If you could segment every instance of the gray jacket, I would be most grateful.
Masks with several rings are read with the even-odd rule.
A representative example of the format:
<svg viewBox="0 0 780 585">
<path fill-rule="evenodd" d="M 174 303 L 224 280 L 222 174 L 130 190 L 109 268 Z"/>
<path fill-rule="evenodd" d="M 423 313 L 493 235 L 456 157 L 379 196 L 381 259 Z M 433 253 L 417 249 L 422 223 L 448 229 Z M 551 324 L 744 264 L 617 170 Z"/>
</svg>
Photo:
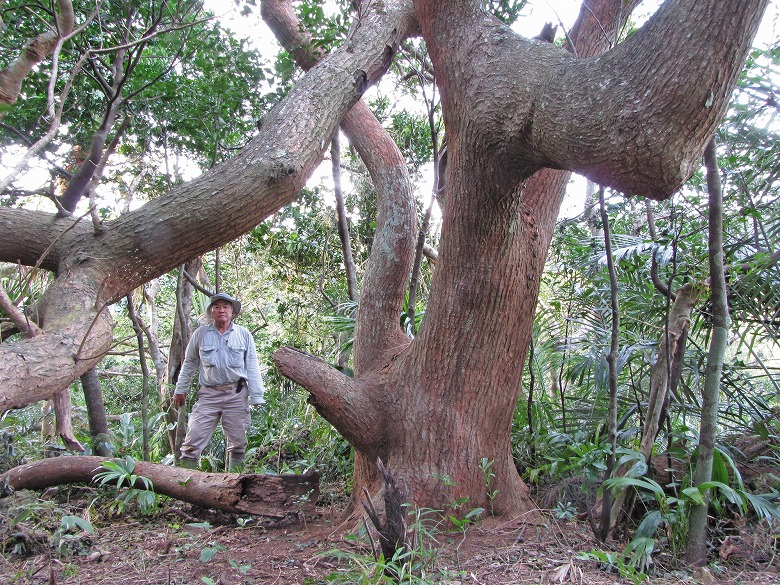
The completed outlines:
<svg viewBox="0 0 780 585">
<path fill-rule="evenodd" d="M 180 373 L 176 385 L 175 394 L 186 394 L 196 372 L 199 376 L 199 384 L 203 386 L 213 386 L 237 383 L 243 377 L 248 383 L 250 404 L 261 404 L 263 400 L 263 386 L 256 351 L 255 343 L 250 332 L 246 328 L 232 323 L 225 333 L 221 334 L 212 323 L 197 328 L 189 341 Z"/>
</svg>

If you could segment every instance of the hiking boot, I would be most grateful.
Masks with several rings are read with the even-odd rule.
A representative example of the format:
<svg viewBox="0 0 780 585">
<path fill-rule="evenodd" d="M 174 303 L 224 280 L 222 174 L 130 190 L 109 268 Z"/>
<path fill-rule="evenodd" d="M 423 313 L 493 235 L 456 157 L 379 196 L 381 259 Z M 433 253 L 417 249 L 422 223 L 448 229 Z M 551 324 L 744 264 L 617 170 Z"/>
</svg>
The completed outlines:
<svg viewBox="0 0 780 585">
<path fill-rule="evenodd" d="M 198 468 L 198 462 L 196 459 L 185 457 L 181 457 L 177 462 L 177 466 L 183 468 L 197 470 Z"/>
<path fill-rule="evenodd" d="M 228 455 L 228 472 L 235 473 L 241 473 L 244 468 L 244 459 L 235 457 Z"/>
</svg>

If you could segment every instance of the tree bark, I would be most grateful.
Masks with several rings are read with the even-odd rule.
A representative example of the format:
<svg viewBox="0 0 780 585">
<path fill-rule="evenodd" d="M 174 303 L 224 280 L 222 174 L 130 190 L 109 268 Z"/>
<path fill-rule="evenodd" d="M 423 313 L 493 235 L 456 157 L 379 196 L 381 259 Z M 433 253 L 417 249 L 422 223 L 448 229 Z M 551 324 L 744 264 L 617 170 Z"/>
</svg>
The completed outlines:
<svg viewBox="0 0 780 585">
<path fill-rule="evenodd" d="M 282 475 L 274 476 L 254 474 L 209 473 L 139 461 L 135 465 L 134 474 L 152 480 L 154 492 L 199 506 L 240 514 L 252 514 L 278 518 L 297 513 L 313 513 L 319 493 L 319 476 L 313 472 L 297 475 Z M 14 468 L 0 475 L 0 483 L 16 490 L 26 489 L 39 490 L 52 486 L 73 483 L 89 483 L 93 481 L 96 473 L 102 472 L 101 463 L 110 459 L 91 456 L 69 456 L 41 460 Z M 139 482 L 135 487 L 143 489 L 143 484 Z"/>
</svg>

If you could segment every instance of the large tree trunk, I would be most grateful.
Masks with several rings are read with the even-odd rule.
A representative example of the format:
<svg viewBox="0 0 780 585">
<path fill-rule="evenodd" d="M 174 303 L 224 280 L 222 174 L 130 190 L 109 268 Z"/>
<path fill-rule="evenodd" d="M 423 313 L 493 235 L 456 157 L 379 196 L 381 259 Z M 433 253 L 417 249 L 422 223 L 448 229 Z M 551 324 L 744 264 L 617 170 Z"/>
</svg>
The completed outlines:
<svg viewBox="0 0 780 585">
<path fill-rule="evenodd" d="M 251 514 L 275 517 L 283 517 L 290 514 L 314 512 L 319 492 L 319 476 L 313 472 L 297 475 L 281 475 L 275 476 L 255 474 L 207 473 L 152 463 L 136 461 L 133 474 L 152 480 L 154 492 L 196 505 L 239 514 Z M 104 470 L 101 466 L 102 462 L 111 460 L 102 457 L 86 456 L 68 456 L 46 459 L 16 467 L 0 475 L 0 485 L 6 485 L 14 490 L 27 489 L 39 490 L 52 486 L 71 483 L 91 483 L 96 474 Z M 135 487 L 145 488 L 140 481 Z"/>
<path fill-rule="evenodd" d="M 700 28 L 723 4 L 710 2 L 701 10 L 672 1 L 641 31 L 602 58 L 577 62 L 552 46 L 518 38 L 496 21 L 475 15 L 479 10 L 472 2 L 415 2 L 415 6 L 442 90 L 448 141 L 447 205 L 444 213 L 441 252 L 423 328 L 410 346 L 389 347 L 387 357 L 358 372 L 354 380 L 335 375 L 325 364 L 284 348 L 273 356 L 281 372 L 310 389 L 314 405 L 358 449 L 354 486 L 361 487 L 371 475 L 363 470 L 380 457 L 408 491 L 408 500 L 416 505 L 446 510 L 465 500 L 464 509 L 480 506 L 498 513 L 528 513 L 534 509 L 511 458 L 509 435 L 545 257 L 560 204 L 560 192 L 551 195 L 542 189 L 529 189 L 528 178 L 542 166 L 571 167 L 570 160 L 597 181 L 629 191 L 655 197 L 669 196 L 690 175 L 699 153 L 727 104 L 715 91 L 708 109 L 691 92 L 691 70 L 703 83 L 725 83 L 730 92 L 739 69 L 725 61 L 742 60 L 757 22 L 755 9 L 740 5 L 740 19 L 746 27 L 725 27 L 722 35 L 713 33 L 714 20 Z M 723 55 L 722 76 L 713 79 L 711 68 L 692 63 L 684 78 L 678 75 L 670 43 L 688 47 L 691 34 L 697 38 L 697 50 Z M 630 160 L 615 150 L 613 140 L 654 154 Z M 670 126 L 666 99 L 686 114 Z M 487 485 L 479 461 L 492 460 L 493 484 Z M 589 136 L 604 136 L 604 127 L 627 136 L 594 142 Z M 362 301 L 383 293 L 365 286 Z M 528 65 L 520 79 L 516 70 L 519 59 Z M 640 77 L 628 73 L 633 64 L 642 64 Z M 659 127 L 665 128 L 663 145 L 656 141 Z M 532 181 L 555 181 L 563 178 L 538 176 Z M 524 92 L 544 99 L 517 99 Z M 365 339 L 356 332 L 356 346 Z"/>
<path fill-rule="evenodd" d="M 689 72 L 708 84 L 724 73 L 734 82 L 739 69 L 721 63 L 716 76 L 710 64 L 690 63 L 681 77 L 671 55 L 693 35 L 700 54 L 725 53 L 739 45 L 732 40 L 725 52 L 721 34 L 741 36 L 740 26 L 727 26 L 716 32 L 700 26 L 724 5 L 720 2 L 667 2 L 641 31 L 599 59 L 567 60 L 552 46 L 515 39 L 502 25 L 480 17 L 482 27 L 474 26 L 476 3 L 415 1 L 423 33 L 443 92 L 449 156 L 448 203 L 444 216 L 441 255 L 424 327 L 409 352 L 395 363 L 412 378 L 412 392 L 401 395 L 401 437 L 413 437 L 409 454 L 434 463 L 427 469 L 417 461 L 414 473 L 427 474 L 428 489 L 435 487 L 434 473 L 451 476 L 457 486 L 445 498 L 468 496 L 470 506 L 487 504 L 485 484 L 478 467 L 480 457 L 494 458 L 499 511 L 522 511 L 524 489 L 512 465 L 509 450 L 509 431 L 531 327 L 543 262 L 560 201 L 523 190 L 523 181 L 540 166 L 571 168 L 570 160 L 580 161 L 579 170 L 596 181 L 626 191 L 656 197 L 670 195 L 690 175 L 697 160 L 687 158 L 684 152 L 701 152 L 726 104 L 716 96 L 692 96 Z M 624 158 L 619 170 L 591 139 L 597 135 L 608 141 L 618 136 L 639 153 L 653 152 L 637 166 Z M 669 141 L 646 130 L 667 126 L 670 117 L 659 109 L 668 98 L 689 114 L 677 121 L 689 131 Z M 741 6 L 738 21 L 755 28 L 755 7 Z M 511 98 L 538 85 L 543 99 L 524 101 Z M 520 79 L 514 71 L 519 59 L 535 63 Z M 641 125 L 629 119 L 641 109 Z M 485 92 L 487 71 L 491 72 L 490 92 Z M 735 56 L 741 63 L 745 45 Z M 713 107 L 703 107 L 700 97 Z M 599 102 L 599 112 L 589 107 Z M 628 64 L 637 59 L 637 70 Z"/>
<path fill-rule="evenodd" d="M 530 512 L 534 507 L 522 482 L 517 475 L 509 450 L 509 435 L 513 405 L 503 403 L 498 407 L 509 415 L 500 431 L 501 438 L 491 434 L 479 441 L 494 446 L 481 455 L 467 454 L 471 461 L 468 483 L 461 474 L 469 468 L 464 461 L 454 460 L 447 470 L 439 470 L 436 463 L 420 470 L 421 479 L 402 476 L 423 457 L 415 446 L 430 441 L 438 434 L 440 439 L 452 438 L 457 446 L 449 450 L 456 450 L 464 443 L 451 433 L 449 415 L 452 410 L 443 402 L 435 407 L 415 402 L 427 393 L 433 393 L 435 385 L 447 384 L 446 379 L 436 380 L 446 366 L 437 363 L 419 366 L 439 369 L 438 373 L 429 373 L 430 380 L 425 391 L 414 385 L 406 388 L 406 412 L 399 417 L 408 422 L 408 427 L 391 429 L 392 441 L 385 435 L 374 440 L 397 442 L 398 457 L 388 461 L 389 466 L 408 486 L 412 500 L 421 505 L 432 498 L 446 506 L 460 498 L 459 493 L 481 494 L 482 498 L 468 502 L 466 506 L 481 505 L 496 512 L 507 510 Z M 358 378 L 385 367 L 388 355 L 398 354 L 408 342 L 397 328 L 399 307 L 397 294 L 387 294 L 390 290 L 400 293 L 392 284 L 405 281 L 407 269 L 395 272 L 399 277 L 388 278 L 387 269 L 381 264 L 384 250 L 388 247 L 383 237 L 399 232 L 397 220 L 392 223 L 378 221 L 374 251 L 364 285 L 355 337 L 355 371 Z M 318 57 L 310 48 L 310 39 L 303 34 L 289 3 L 281 0 L 267 0 L 263 3 L 264 17 L 280 40 L 305 68 L 311 67 Z M 596 11 L 584 11 L 583 24 L 579 26 L 583 40 L 576 45 L 582 55 L 602 50 L 605 36 L 592 34 L 595 29 L 608 35 L 622 22 L 617 2 L 599 2 Z M 544 169 L 530 180 L 525 190 L 529 197 L 549 201 L 547 221 L 550 235 L 569 174 Z M 357 497 L 365 487 L 372 495 L 380 493 L 382 485 L 375 466 L 377 451 L 356 451 L 354 484 Z M 362 130 L 356 137 L 349 132 L 350 116 L 358 116 L 359 103 L 344 120 L 345 128 L 353 143 L 361 137 L 374 136 L 380 144 L 390 142 L 372 116 L 366 116 L 358 126 Z M 384 396 L 396 397 L 400 395 L 398 386 L 423 374 L 400 372 L 400 379 L 373 383 L 365 390 L 379 400 Z M 485 501 L 487 494 L 495 490 L 485 483 L 485 477 L 477 462 L 484 458 L 493 461 L 492 469 L 501 473 L 501 481 L 509 477 L 510 488 L 499 489 L 495 501 Z M 384 148 L 357 148 L 371 170 L 377 167 L 371 163 L 378 158 L 388 167 L 388 150 L 395 149 L 391 142 Z M 379 197 L 379 209 L 398 209 L 390 189 L 383 187 L 382 176 L 372 170 Z M 274 356 L 281 371 L 300 381 L 295 370 L 298 353 L 280 354 Z M 534 269 L 541 274 L 549 240 L 542 243 L 534 257 Z M 442 418 L 439 433 L 431 427 L 431 410 L 438 411 Z M 446 478 L 456 482 L 455 493 L 441 486 L 450 483 Z M 376 308 L 378 298 L 382 300 L 386 308 L 379 314 Z M 407 414 L 418 411 L 426 418 L 422 421 Z M 391 323 L 391 329 L 377 329 L 377 323 Z M 430 434 L 431 438 L 419 437 L 419 430 Z M 427 476 L 430 481 L 425 487 L 419 481 Z M 495 461 L 494 453 L 501 453 L 501 460 Z M 394 153 L 391 160 L 399 160 L 400 154 Z M 395 256 L 406 258 L 397 248 Z M 496 406 L 486 402 L 486 411 Z M 506 493 L 509 504 L 501 504 Z M 600 25 L 595 18 L 603 20 L 607 25 Z M 456 216 L 464 210 L 455 208 Z M 440 453 L 434 448 L 429 455 Z M 437 400 L 434 393 L 428 399 Z M 529 298 L 536 299 L 534 291 Z M 474 427 L 480 427 L 478 419 Z"/>
<path fill-rule="evenodd" d="M 688 179 L 724 111 L 767 0 L 668 0 L 648 23 L 624 43 L 600 57 L 579 60 L 552 45 L 519 37 L 498 21 L 483 14 L 479 0 L 415 0 L 414 6 L 441 87 L 448 140 L 447 199 L 439 261 L 424 325 L 411 346 L 397 324 L 411 260 L 411 239 L 405 210 L 386 209 L 384 239 L 374 243 L 356 330 L 355 379 L 345 377 L 319 360 L 287 348 L 275 354 L 281 372 L 307 387 L 317 408 L 359 451 L 354 485 L 375 487 L 373 465 L 380 456 L 417 506 L 446 509 L 464 497 L 463 509 L 480 505 L 497 513 L 524 513 L 533 508 L 512 462 L 509 438 L 543 265 L 560 203 L 560 195 L 528 188 L 544 167 L 581 172 L 598 183 L 639 195 L 666 198 Z M 59 275 L 41 307 L 43 335 L 0 348 L 0 410 L 48 397 L 89 368 L 108 350 L 111 330 L 104 308 L 143 282 L 248 230 L 294 197 L 321 159 L 337 124 L 365 89 L 385 72 L 401 39 L 413 30 L 409 1 L 380 2 L 365 2 L 347 42 L 304 75 L 292 91 L 266 115 L 257 137 L 234 159 L 107 225 L 99 238 L 79 226 L 59 238 L 46 261 Z M 49 216 L 0 207 L 0 227 L 9 221 L 29 249 L 14 241 L 0 252 L 0 259 L 33 264 L 45 247 L 29 235 L 41 231 Z M 397 167 L 376 172 L 406 207 L 406 190 L 392 187 Z M 491 485 L 487 485 L 479 462 L 493 460 Z M 30 225 L 29 234 L 16 229 L 22 221 Z M 401 276 L 382 278 L 384 270 Z"/>
</svg>

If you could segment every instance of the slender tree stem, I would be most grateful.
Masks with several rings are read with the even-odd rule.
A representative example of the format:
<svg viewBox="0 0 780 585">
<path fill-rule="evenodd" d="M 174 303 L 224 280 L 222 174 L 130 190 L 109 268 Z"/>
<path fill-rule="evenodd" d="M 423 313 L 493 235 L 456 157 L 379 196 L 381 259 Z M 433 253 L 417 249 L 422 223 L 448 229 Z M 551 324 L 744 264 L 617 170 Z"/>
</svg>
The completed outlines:
<svg viewBox="0 0 780 585">
<path fill-rule="evenodd" d="M 709 233 L 708 238 L 713 328 L 707 359 L 702 397 L 701 423 L 694 481 L 694 485 L 698 486 L 711 480 L 717 425 L 721 378 L 730 322 L 727 300 L 723 252 L 722 190 L 718 169 L 715 138 L 706 147 L 704 157 L 707 174 L 707 183 L 709 198 Z M 706 534 L 708 507 L 708 490 L 702 490 L 705 503 L 694 506 L 691 512 L 686 559 L 691 565 L 702 565 L 706 563 Z"/>
<path fill-rule="evenodd" d="M 149 401 L 149 375 L 148 366 L 146 361 L 143 329 L 140 318 L 136 313 L 131 293 L 127 295 L 128 313 L 131 319 L 137 337 L 140 362 L 143 377 L 142 388 L 142 393 L 141 412 L 143 429 L 142 434 L 142 448 L 144 461 L 149 461 L 149 419 L 148 415 Z"/>
<path fill-rule="evenodd" d="M 341 163 L 339 134 L 337 130 L 333 135 L 331 147 L 332 170 L 338 227 L 346 273 L 348 289 L 348 295 L 351 301 L 357 302 L 359 295 L 355 265 L 351 248 L 351 242 L 342 187 L 340 163 Z"/>
<path fill-rule="evenodd" d="M 610 477 L 615 466 L 616 456 L 617 430 L 617 358 L 619 350 L 620 320 L 617 277 L 614 262 L 610 237 L 609 219 L 606 210 L 603 185 L 599 190 L 599 200 L 610 285 L 610 300 L 612 319 L 610 351 L 606 358 L 609 370 L 609 407 L 608 432 L 610 447 L 605 474 L 605 479 Z M 608 537 L 611 520 L 612 494 L 610 490 L 604 488 L 602 507 L 602 514 L 599 538 L 603 543 Z"/>
<path fill-rule="evenodd" d="M 90 433 L 92 444 L 92 452 L 98 456 L 111 457 L 113 453 L 108 427 L 108 419 L 102 394 L 102 390 L 96 369 L 94 368 L 81 376 L 81 383 L 85 398 Z"/>
<path fill-rule="evenodd" d="M 535 433 L 533 423 L 533 396 L 535 384 L 535 376 L 533 364 L 534 358 L 534 343 L 532 339 L 529 345 L 528 363 L 529 377 L 529 382 L 527 402 L 527 421 L 529 433 L 528 443 L 530 447 L 530 458 L 532 467 L 536 465 Z"/>
</svg>

